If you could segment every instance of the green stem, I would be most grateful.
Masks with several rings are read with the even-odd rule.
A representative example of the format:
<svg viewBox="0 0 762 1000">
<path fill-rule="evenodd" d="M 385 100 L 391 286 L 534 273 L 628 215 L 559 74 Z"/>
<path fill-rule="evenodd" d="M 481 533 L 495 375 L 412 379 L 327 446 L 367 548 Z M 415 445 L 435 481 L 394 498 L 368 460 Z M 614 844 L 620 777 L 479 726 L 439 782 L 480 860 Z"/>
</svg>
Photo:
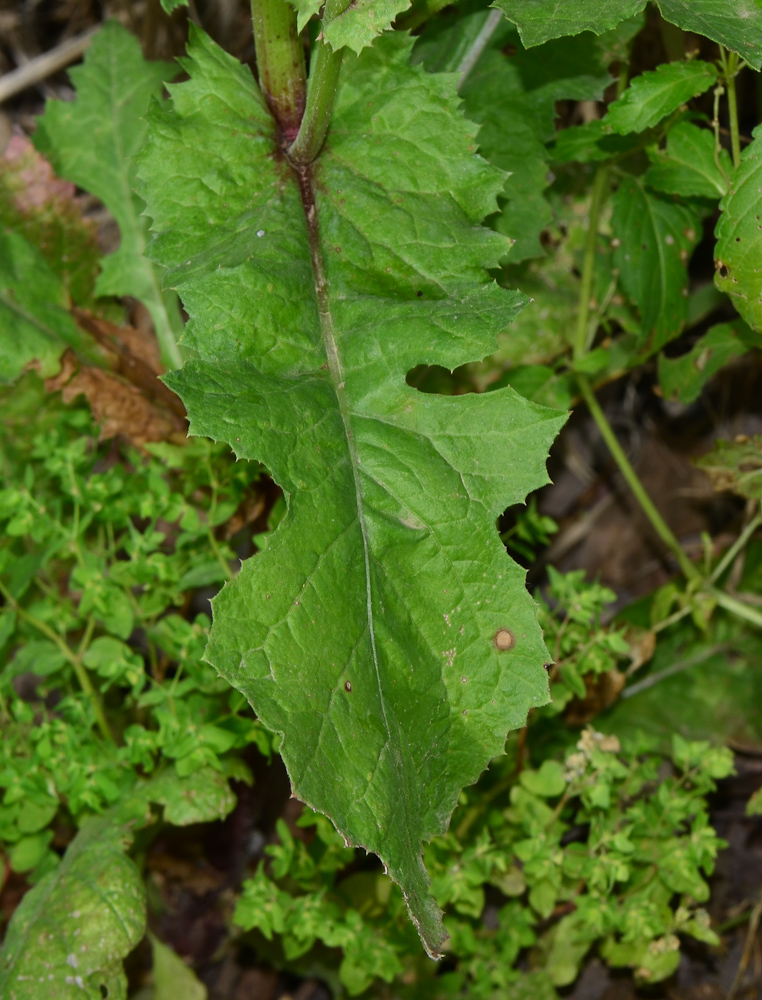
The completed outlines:
<svg viewBox="0 0 762 1000">
<path fill-rule="evenodd" d="M 588 350 L 588 330 L 597 245 L 600 212 L 608 192 L 609 180 L 609 166 L 600 166 L 595 176 L 584 255 L 576 333 L 573 348 L 575 361 L 581 359 Z"/>
<path fill-rule="evenodd" d="M 297 167 L 307 166 L 317 158 L 327 133 L 336 97 L 343 54 L 343 49 L 335 53 L 325 41 L 321 32 L 312 55 L 305 110 L 297 136 L 288 151 L 289 160 Z M 324 27 L 350 7 L 351 0 L 327 0 L 322 23 Z"/>
<path fill-rule="evenodd" d="M 4 586 L 0 582 L 0 592 L 7 603 L 18 615 L 23 620 L 53 642 L 73 668 L 81 688 L 91 702 L 97 725 L 104 739 L 110 742 L 116 742 L 107 720 L 99 697 L 91 682 L 82 660 L 88 646 L 94 624 L 91 620 L 88 624 L 79 652 L 75 654 L 61 636 L 43 621 L 30 614 L 21 606 Z"/>
<path fill-rule="evenodd" d="M 722 45 L 720 51 L 724 82 L 727 93 L 732 155 L 733 165 L 737 169 L 740 163 L 741 157 L 740 139 L 735 78 L 739 70 L 740 60 L 738 54 L 734 52 L 727 53 Z"/>
<path fill-rule="evenodd" d="M 329 126 L 337 91 L 343 51 L 334 52 L 325 41 L 321 40 L 316 43 L 317 49 L 313 56 L 305 111 L 297 136 L 288 150 L 288 157 L 296 166 L 307 166 L 316 159 L 324 142 Z"/>
<path fill-rule="evenodd" d="M 304 50 L 297 31 L 296 11 L 286 0 L 251 0 L 252 19 L 259 81 L 262 92 L 286 142 L 291 142 L 298 132 L 305 105 L 306 80 Z"/>
<path fill-rule="evenodd" d="M 683 573 L 689 581 L 700 582 L 702 576 L 690 560 L 677 539 L 656 508 L 619 443 L 585 375 L 577 372 L 576 377 L 582 395 L 597 426 L 622 474 L 652 526 L 666 546 L 673 552 Z"/>
</svg>

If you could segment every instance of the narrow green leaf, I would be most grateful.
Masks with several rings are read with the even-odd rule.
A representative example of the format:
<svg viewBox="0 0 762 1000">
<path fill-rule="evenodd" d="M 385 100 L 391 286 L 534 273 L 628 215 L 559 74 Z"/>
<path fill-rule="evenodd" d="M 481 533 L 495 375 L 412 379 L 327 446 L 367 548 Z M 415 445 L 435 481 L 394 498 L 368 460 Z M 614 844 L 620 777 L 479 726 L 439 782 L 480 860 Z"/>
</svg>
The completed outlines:
<svg viewBox="0 0 762 1000">
<path fill-rule="evenodd" d="M 648 150 L 652 164 L 645 176 L 646 184 L 655 190 L 687 197 L 721 198 L 727 191 L 729 178 L 733 170 L 729 153 L 724 148 L 716 152 L 713 132 L 687 122 L 681 122 L 670 130 L 665 150 Z"/>
<path fill-rule="evenodd" d="M 506 731 L 523 723 L 528 708 L 548 700 L 542 639 L 520 569 L 508 558 L 496 534 L 496 515 L 545 480 L 545 452 L 565 417 L 529 403 L 510 390 L 451 398 L 421 394 L 405 384 L 406 373 L 419 363 L 452 367 L 487 355 L 524 300 L 489 281 L 486 272 L 506 251 L 505 239 L 477 225 L 494 208 L 505 177 L 475 155 L 475 128 L 460 115 L 453 79 L 408 66 L 411 39 L 389 33 L 346 63 L 332 126 L 318 163 L 298 176 L 279 158 L 274 126 L 248 70 L 193 29 L 187 82 L 173 88 L 173 110 L 152 109 L 150 137 L 140 167 L 158 235 L 153 247 L 191 315 L 189 337 L 201 356 L 168 378 L 188 406 L 193 430 L 229 442 L 240 456 L 264 462 L 288 497 L 288 512 L 266 547 L 216 599 L 208 660 L 248 697 L 264 724 L 283 735 L 281 750 L 296 796 L 329 815 L 346 839 L 380 855 L 404 891 L 426 947 L 436 954 L 445 935 L 421 859 L 422 842 L 445 829 L 458 795 L 503 748 Z"/>
<path fill-rule="evenodd" d="M 151 934 L 150 938 L 153 956 L 153 973 L 154 989 L 153 1000 L 206 1000 L 208 993 L 206 987 L 199 980 L 191 968 L 170 948 Z"/>
<path fill-rule="evenodd" d="M 713 65 L 699 60 L 688 62 L 663 64 L 652 71 L 647 71 L 634 78 L 630 85 L 620 98 L 611 104 L 603 121 L 604 126 L 619 134 L 642 131 L 655 125 L 690 99 L 703 93 L 716 83 L 717 71 Z"/>
<path fill-rule="evenodd" d="M 506 17 L 518 26 L 523 44 L 528 47 L 539 45 L 548 40 L 568 35 L 575 35 L 588 30 L 600 35 L 604 32 L 615 27 L 622 21 L 638 14 L 644 9 L 646 0 L 577 0 L 573 3 L 567 0 L 496 0 L 492 5 L 502 10 Z"/>
<path fill-rule="evenodd" d="M 184 6 L 188 6 L 188 0 L 161 0 L 161 5 L 164 11 L 168 14 L 172 14 L 175 9 Z"/>
<path fill-rule="evenodd" d="M 755 345 L 753 332 L 739 321 L 735 324 L 724 323 L 716 325 L 700 338 L 689 352 L 676 358 L 667 358 L 662 355 L 659 359 L 659 381 L 665 397 L 676 399 L 686 405 L 698 398 L 705 384 L 722 368 L 731 361 L 744 355 Z M 758 346 L 762 347 L 762 339 L 758 339 Z"/>
<path fill-rule="evenodd" d="M 162 295 L 159 270 L 143 256 L 147 238 L 147 221 L 141 217 L 143 204 L 134 191 L 135 182 L 134 155 L 142 146 L 145 130 L 143 118 L 152 97 L 160 96 L 163 84 L 178 72 L 170 63 L 144 61 L 138 41 L 116 21 L 108 21 L 94 38 L 82 64 L 69 72 L 78 94 L 74 102 L 49 101 L 44 114 L 39 118 L 34 140 L 36 147 L 50 160 L 58 174 L 100 198 L 119 224 L 121 241 L 118 250 L 106 257 L 95 289 L 98 295 L 135 296 L 150 310 L 166 363 L 174 367 L 182 362 L 175 342 L 182 325 L 175 297 Z"/>
<path fill-rule="evenodd" d="M 741 315 L 754 329 L 762 331 L 762 269 L 759 264 L 762 247 L 762 127 L 753 132 L 754 138 L 742 155 L 742 161 L 737 171 L 732 175 L 730 189 L 720 205 L 722 211 L 715 232 L 716 239 L 715 282 L 718 288 L 728 294 Z"/>
<path fill-rule="evenodd" d="M 62 279 L 55 273 L 39 251 L 22 236 L 0 227 L 0 384 L 12 381 L 33 361 L 38 365 L 40 373 L 45 377 L 55 374 L 60 370 L 59 359 L 66 346 L 85 348 L 86 340 L 70 316 L 68 297 Z"/>
<path fill-rule="evenodd" d="M 622 182 L 613 197 L 612 227 L 615 265 L 619 269 L 621 286 L 640 311 L 642 327 L 640 346 L 651 354 L 680 333 L 687 313 L 687 261 L 700 236 L 700 227 L 697 217 L 689 208 L 647 191 L 640 178 L 627 176 Z"/>
<path fill-rule="evenodd" d="M 686 30 L 705 36 L 737 52 L 753 67 L 758 70 L 762 67 L 762 10 L 756 0 L 657 0 L 664 18 Z"/>
</svg>

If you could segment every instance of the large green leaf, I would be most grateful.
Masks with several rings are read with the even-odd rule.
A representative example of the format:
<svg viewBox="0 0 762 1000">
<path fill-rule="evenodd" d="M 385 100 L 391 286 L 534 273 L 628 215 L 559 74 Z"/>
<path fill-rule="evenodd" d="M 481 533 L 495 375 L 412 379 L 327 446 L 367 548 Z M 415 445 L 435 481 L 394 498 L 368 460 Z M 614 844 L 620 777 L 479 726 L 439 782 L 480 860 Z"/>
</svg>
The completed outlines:
<svg viewBox="0 0 762 1000">
<path fill-rule="evenodd" d="M 762 67 L 762 9 L 756 0 L 657 0 L 664 18 L 688 31 L 703 35 L 739 53 L 752 66 L 758 70 Z"/>
<path fill-rule="evenodd" d="M 612 227 L 615 265 L 619 268 L 621 285 L 640 312 L 642 327 L 641 345 L 649 354 L 657 350 L 680 333 L 687 313 L 688 292 L 686 264 L 700 236 L 699 220 L 690 208 L 652 193 L 646 189 L 640 178 L 628 176 L 622 182 L 613 197 Z"/>
<path fill-rule="evenodd" d="M 504 238 L 477 225 L 494 208 L 505 177 L 475 154 L 475 128 L 460 115 L 452 75 L 434 75 L 408 65 L 411 39 L 385 34 L 358 58 L 345 57 L 342 85 L 326 145 L 316 165 L 298 175 L 279 157 L 275 129 L 249 72 L 195 29 L 191 34 L 188 82 L 172 88 L 173 111 L 155 107 L 141 169 L 157 235 L 154 249 L 190 313 L 189 337 L 200 356 L 168 379 L 187 404 L 193 432 L 228 441 L 240 456 L 264 462 L 288 498 L 289 511 L 268 544 L 216 598 L 208 658 L 251 702 L 264 724 L 283 735 L 281 750 L 296 795 L 329 816 L 348 841 L 379 854 L 405 894 L 426 946 L 434 955 L 445 935 L 421 859 L 422 842 L 445 829 L 462 785 L 472 783 L 532 706 L 548 700 L 542 639 L 521 569 L 508 558 L 496 535 L 495 518 L 545 480 L 546 451 L 565 417 L 527 402 L 510 390 L 457 397 L 426 395 L 406 386 L 405 374 L 418 363 L 455 366 L 487 355 L 524 300 L 521 294 L 500 289 L 485 273 L 507 250 Z"/>
<path fill-rule="evenodd" d="M 35 145 L 52 163 L 57 173 L 100 198 L 117 220 L 121 239 L 118 250 L 106 257 L 95 289 L 98 295 L 135 296 L 150 310 L 166 363 L 175 367 L 181 360 L 175 343 L 182 326 L 175 297 L 162 294 L 158 268 L 143 256 L 147 238 L 147 221 L 141 217 L 143 206 L 135 191 L 134 155 L 143 144 L 145 129 L 143 118 L 152 97 L 160 95 L 164 82 L 176 75 L 177 69 L 170 63 L 144 61 L 138 41 L 116 21 L 108 21 L 94 38 L 82 65 L 69 71 L 78 95 L 74 102 L 49 101 L 34 136 Z"/>
<path fill-rule="evenodd" d="M 548 40 L 568 35 L 576 35 L 587 30 L 600 34 L 613 28 L 623 20 L 642 12 L 647 0 L 569 0 L 495 0 L 494 6 L 503 11 L 507 18 L 517 24 L 524 45 L 528 47 L 539 45 Z"/>
<path fill-rule="evenodd" d="M 503 11 L 507 18 L 518 25 L 524 44 L 529 47 L 560 36 L 578 34 L 586 29 L 600 34 L 644 9 L 646 0 L 529 0 L 497 0 L 493 5 Z M 658 0 L 658 4 L 665 19 L 686 30 L 703 35 L 739 53 L 757 70 L 762 66 L 762 10 L 756 0 Z"/>
<path fill-rule="evenodd" d="M 661 192 L 689 197 L 720 198 L 726 193 L 733 166 L 728 153 L 724 148 L 716 152 L 714 135 L 710 130 L 682 121 L 669 131 L 665 150 L 650 150 L 649 154 L 652 164 L 645 177 L 648 186 Z"/>
<path fill-rule="evenodd" d="M 762 268 L 759 263 L 762 250 L 762 130 L 758 127 L 754 133 L 754 139 L 742 155 L 742 162 L 731 178 L 730 189 L 720 205 L 722 212 L 715 231 L 717 241 L 715 285 L 730 296 L 735 306 L 747 322 L 756 329 L 762 331 Z"/>
<path fill-rule="evenodd" d="M 643 131 L 653 126 L 691 99 L 703 93 L 716 83 L 717 69 L 711 64 L 698 60 L 691 62 L 679 62 L 662 64 L 655 70 L 645 72 L 636 77 L 621 97 L 610 105 L 602 124 L 615 133 L 624 134 Z"/>
</svg>

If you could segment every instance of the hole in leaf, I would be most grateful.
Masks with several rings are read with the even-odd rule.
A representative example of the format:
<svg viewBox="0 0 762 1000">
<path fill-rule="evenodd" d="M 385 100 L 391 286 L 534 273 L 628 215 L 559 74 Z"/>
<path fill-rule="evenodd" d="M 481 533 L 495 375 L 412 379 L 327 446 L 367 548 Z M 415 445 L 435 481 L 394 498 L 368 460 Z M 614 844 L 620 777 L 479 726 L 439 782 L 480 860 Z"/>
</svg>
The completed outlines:
<svg viewBox="0 0 762 1000">
<path fill-rule="evenodd" d="M 351 692 L 352 688 L 351 682 L 350 681 L 346 681 L 344 685 L 345 689 L 347 692 Z"/>
<path fill-rule="evenodd" d="M 110 992 L 108 986 L 102 983 L 100 985 L 100 993 L 101 997 L 105 1000 L 110 996 Z"/>
<path fill-rule="evenodd" d="M 718 267 L 718 271 L 721 278 L 727 278 L 729 273 L 728 268 L 723 263 L 719 263 Z"/>
<path fill-rule="evenodd" d="M 463 391 L 456 371 L 452 372 L 442 366 L 436 365 L 419 365 L 409 371 L 406 378 L 407 384 L 421 392 L 434 394 L 453 395 Z"/>
</svg>

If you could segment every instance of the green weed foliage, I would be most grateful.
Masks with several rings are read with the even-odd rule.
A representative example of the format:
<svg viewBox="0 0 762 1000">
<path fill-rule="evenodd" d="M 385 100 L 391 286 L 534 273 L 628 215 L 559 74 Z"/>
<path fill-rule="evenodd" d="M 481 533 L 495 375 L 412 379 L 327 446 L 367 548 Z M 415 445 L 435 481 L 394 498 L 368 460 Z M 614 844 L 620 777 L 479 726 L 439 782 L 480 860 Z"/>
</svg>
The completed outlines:
<svg viewBox="0 0 762 1000">
<path fill-rule="evenodd" d="M 692 563 L 650 502 L 595 401 L 595 389 L 649 363 L 667 400 L 690 405 L 719 371 L 762 347 L 759 132 L 741 150 L 735 76 L 762 63 L 762 10 L 751 0 L 661 0 L 646 14 L 644 0 L 470 2 L 441 13 L 436 1 L 253 0 L 257 76 L 192 23 L 180 65 L 145 61 L 138 41 L 116 20 L 104 24 L 72 78 L 75 100 L 49 102 L 30 144 L 6 153 L 0 172 L 0 848 L 5 866 L 28 884 L 0 951 L 0 997 L 128 997 L 123 961 L 146 935 L 145 849 L 161 829 L 222 820 L 237 804 L 231 782 L 252 784 L 252 756 L 281 757 L 303 811 L 293 824 L 283 819 L 229 909 L 230 930 L 276 967 L 323 979 L 336 995 L 421 999 L 552 997 L 575 981 L 590 954 L 651 984 L 676 971 L 683 939 L 720 944 L 705 905 L 721 840 L 710 826 L 707 797 L 734 768 L 721 717 L 703 735 L 648 708 L 650 696 L 625 687 L 656 651 L 651 678 L 664 692 L 685 680 L 680 663 L 732 650 L 735 674 L 759 652 L 759 568 L 760 438 L 722 442 L 700 461 L 717 486 L 747 501 L 746 526 L 727 554 Z M 580 398 L 587 403 L 622 473 L 683 574 L 616 619 L 609 612 L 618 595 L 578 571 L 563 574 L 551 565 L 531 596 L 525 574 L 559 529 L 536 505 L 550 448 Z M 166 945 L 152 936 L 155 1000 L 174 989 L 203 998 L 204 988 Z M 73 185 L 101 199 L 119 226 L 119 250 L 102 257 Z M 309 55 L 306 109 L 295 139 L 273 88 L 299 94 L 302 33 Z M 716 221 L 716 282 L 690 286 L 690 258 Z M 125 331 L 125 297 L 148 311 L 158 347 L 151 357 Z M 647 20 L 669 40 L 670 58 L 642 69 L 632 57 Z M 746 550 L 746 571 L 726 590 L 729 570 Z M 685 52 L 686 31 L 702 36 L 701 57 Z M 576 101 L 596 114 L 556 122 Z M 24 198 L 30 176 L 49 179 L 35 198 Z M 183 0 L 161 0 L 166 13 L 183 19 Z M 685 702 L 710 701 L 698 681 Z M 717 115 L 727 105 L 727 142 Z"/>
</svg>

